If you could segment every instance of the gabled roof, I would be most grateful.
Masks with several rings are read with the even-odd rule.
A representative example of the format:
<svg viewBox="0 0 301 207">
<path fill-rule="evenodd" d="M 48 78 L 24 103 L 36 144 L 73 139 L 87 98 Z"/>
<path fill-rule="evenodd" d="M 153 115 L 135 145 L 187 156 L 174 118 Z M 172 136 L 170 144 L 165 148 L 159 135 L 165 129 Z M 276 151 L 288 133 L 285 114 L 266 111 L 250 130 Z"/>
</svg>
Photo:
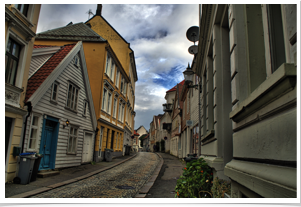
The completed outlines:
<svg viewBox="0 0 301 207">
<path fill-rule="evenodd" d="M 55 53 L 49 60 L 29 78 L 27 85 L 26 95 L 25 98 L 25 102 L 29 101 L 28 100 L 35 92 L 41 85 L 52 72 L 62 61 L 69 53 L 73 48 L 76 44 L 70 44 L 68 45 L 62 46 L 60 50 Z M 37 48 L 39 48 L 38 45 Z"/>
<path fill-rule="evenodd" d="M 105 42 L 107 41 L 95 32 L 89 27 L 85 24 L 81 22 L 79 23 L 73 24 L 69 24 L 66 26 L 54 29 L 39 33 L 36 35 L 35 39 L 40 40 L 46 39 L 47 40 L 66 40 L 87 41 L 92 41 Z"/>
<path fill-rule="evenodd" d="M 26 96 L 25 100 L 31 102 L 33 107 L 36 105 L 52 84 L 63 72 L 74 57 L 75 55 L 79 54 L 81 60 L 82 78 L 84 79 L 87 98 L 89 102 L 89 109 L 90 107 L 92 126 L 94 130 L 97 126 L 97 122 L 92 96 L 88 74 L 82 41 L 73 44 L 69 44 L 62 46 L 59 50 L 55 50 L 54 54 L 29 78 L 27 87 Z M 53 47 L 49 47 L 49 50 L 53 51 Z M 41 50 L 39 47 L 33 50 Z"/>
</svg>

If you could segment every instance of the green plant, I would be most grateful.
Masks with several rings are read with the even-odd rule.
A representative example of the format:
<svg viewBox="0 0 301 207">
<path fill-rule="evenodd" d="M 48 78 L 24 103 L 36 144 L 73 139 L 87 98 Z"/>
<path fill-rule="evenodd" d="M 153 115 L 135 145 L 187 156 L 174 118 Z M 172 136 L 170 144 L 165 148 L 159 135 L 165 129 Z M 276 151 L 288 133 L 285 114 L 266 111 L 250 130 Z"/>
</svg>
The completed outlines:
<svg viewBox="0 0 301 207">
<path fill-rule="evenodd" d="M 213 174 L 211 169 L 203 158 L 199 158 L 201 159 L 191 161 L 187 163 L 186 167 L 183 169 L 183 173 L 177 181 L 177 184 L 175 190 L 176 193 L 175 197 L 182 198 L 208 198 L 212 197 L 211 189 L 212 185 Z"/>
<path fill-rule="evenodd" d="M 91 165 L 95 165 L 97 163 L 95 161 L 91 161 Z"/>
<path fill-rule="evenodd" d="M 211 189 L 212 193 L 214 198 L 224 198 L 224 194 L 226 193 L 230 195 L 231 193 L 231 185 L 230 181 L 227 181 L 222 179 L 218 179 L 218 177 L 216 177 L 213 181 L 213 185 Z"/>
</svg>

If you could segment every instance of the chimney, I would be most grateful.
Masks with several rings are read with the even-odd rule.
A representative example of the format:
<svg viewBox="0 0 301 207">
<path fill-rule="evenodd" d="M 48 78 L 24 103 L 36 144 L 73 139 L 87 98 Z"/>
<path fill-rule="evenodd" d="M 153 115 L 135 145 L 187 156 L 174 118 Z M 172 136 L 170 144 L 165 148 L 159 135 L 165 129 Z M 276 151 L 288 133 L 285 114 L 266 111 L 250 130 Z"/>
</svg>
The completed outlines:
<svg viewBox="0 0 301 207">
<path fill-rule="evenodd" d="M 95 16 L 96 15 L 97 15 L 101 16 L 102 6 L 102 4 L 97 4 L 97 8 Z"/>
</svg>

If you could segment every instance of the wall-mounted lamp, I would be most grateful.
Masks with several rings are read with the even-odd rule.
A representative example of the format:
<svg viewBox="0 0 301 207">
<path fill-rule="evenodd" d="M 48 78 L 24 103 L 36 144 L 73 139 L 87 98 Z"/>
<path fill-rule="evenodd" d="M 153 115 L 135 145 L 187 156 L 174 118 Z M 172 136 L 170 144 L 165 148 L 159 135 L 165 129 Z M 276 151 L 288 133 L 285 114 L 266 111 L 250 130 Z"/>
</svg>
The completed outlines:
<svg viewBox="0 0 301 207">
<path fill-rule="evenodd" d="M 193 75 L 195 74 L 191 67 L 190 66 L 189 62 L 188 65 L 187 69 L 183 72 L 185 81 L 185 85 L 186 84 L 188 88 L 192 88 L 199 89 L 199 85 L 189 85 L 193 83 Z M 199 90 L 200 94 L 202 92 L 201 85 L 200 86 L 200 92 Z"/>
<path fill-rule="evenodd" d="M 68 128 L 69 122 L 68 118 L 64 124 L 63 122 L 63 127 L 64 129 L 67 125 Z"/>
</svg>

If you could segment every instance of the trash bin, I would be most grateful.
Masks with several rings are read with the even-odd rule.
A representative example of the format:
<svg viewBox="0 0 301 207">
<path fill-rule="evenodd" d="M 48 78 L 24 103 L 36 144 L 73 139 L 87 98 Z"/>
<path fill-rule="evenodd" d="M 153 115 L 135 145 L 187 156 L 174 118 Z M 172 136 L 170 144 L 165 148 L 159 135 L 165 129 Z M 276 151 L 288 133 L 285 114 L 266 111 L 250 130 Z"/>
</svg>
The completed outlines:
<svg viewBox="0 0 301 207">
<path fill-rule="evenodd" d="M 113 150 L 111 149 L 105 149 L 105 159 L 107 162 L 111 162 L 112 160 L 113 154 Z"/>
<path fill-rule="evenodd" d="M 18 156 L 20 156 L 20 164 L 19 169 L 18 176 L 20 179 L 20 184 L 29 184 L 31 179 L 32 174 L 35 161 L 39 157 L 35 157 L 35 153 L 22 153 Z"/>
<path fill-rule="evenodd" d="M 30 182 L 31 180 L 31 182 L 36 180 L 37 176 L 40 163 L 43 156 L 42 154 L 37 154 L 34 156 L 38 158 L 35 160 L 35 161 L 32 174 L 31 178 Z"/>
</svg>

